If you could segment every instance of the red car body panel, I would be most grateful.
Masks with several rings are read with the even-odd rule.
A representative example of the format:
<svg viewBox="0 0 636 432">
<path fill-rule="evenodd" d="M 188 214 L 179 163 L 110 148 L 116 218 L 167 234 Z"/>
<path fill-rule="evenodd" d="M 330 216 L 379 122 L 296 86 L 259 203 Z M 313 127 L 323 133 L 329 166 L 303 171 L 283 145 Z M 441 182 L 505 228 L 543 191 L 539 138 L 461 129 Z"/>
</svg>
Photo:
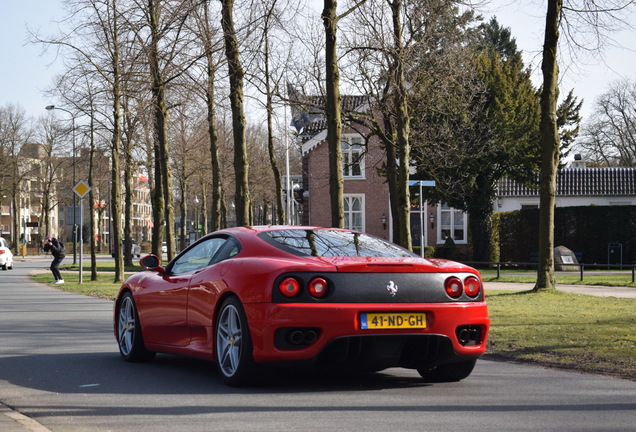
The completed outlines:
<svg viewBox="0 0 636 432">
<path fill-rule="evenodd" d="M 481 302 L 474 304 L 403 305 L 354 304 L 340 304 L 318 305 L 294 304 L 277 305 L 265 304 L 245 304 L 251 331 L 254 350 L 254 359 L 259 362 L 273 362 L 282 360 L 305 360 L 317 356 L 329 341 L 345 336 L 366 336 L 370 335 L 415 334 L 452 335 L 453 348 L 459 356 L 481 356 L 485 350 L 487 338 L 479 345 L 466 347 L 460 345 L 455 334 L 455 329 L 461 325 L 480 325 L 486 335 L 489 327 L 486 304 Z M 428 329 L 418 330 L 361 330 L 359 317 L 361 312 L 426 312 Z M 316 327 L 322 330 L 316 343 L 305 349 L 290 351 L 281 351 L 273 347 L 274 331 L 281 327 Z"/>
</svg>

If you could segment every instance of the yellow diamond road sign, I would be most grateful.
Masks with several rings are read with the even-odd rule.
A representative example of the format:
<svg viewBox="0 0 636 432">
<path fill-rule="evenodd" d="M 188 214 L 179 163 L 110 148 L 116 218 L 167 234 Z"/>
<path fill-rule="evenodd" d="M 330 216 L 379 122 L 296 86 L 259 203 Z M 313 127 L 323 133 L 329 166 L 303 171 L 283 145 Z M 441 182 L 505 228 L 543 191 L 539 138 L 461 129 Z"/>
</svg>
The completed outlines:
<svg viewBox="0 0 636 432">
<path fill-rule="evenodd" d="M 76 195 L 80 198 L 84 198 L 86 195 L 91 189 L 83 180 L 81 180 L 74 186 L 73 190 Z"/>
</svg>

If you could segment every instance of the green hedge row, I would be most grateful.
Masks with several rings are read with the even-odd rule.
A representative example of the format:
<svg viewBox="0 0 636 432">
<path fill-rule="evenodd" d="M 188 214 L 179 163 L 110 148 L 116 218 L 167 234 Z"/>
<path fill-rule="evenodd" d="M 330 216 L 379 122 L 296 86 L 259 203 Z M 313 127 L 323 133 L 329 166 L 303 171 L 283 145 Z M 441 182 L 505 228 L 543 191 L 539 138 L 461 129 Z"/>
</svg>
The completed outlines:
<svg viewBox="0 0 636 432">
<path fill-rule="evenodd" d="M 582 262 L 588 264 L 608 264 L 609 244 L 613 245 L 610 261 L 615 264 L 618 252 L 622 248 L 622 257 L 621 264 L 636 264 L 636 206 L 585 206 L 583 207 L 568 207 L 556 208 L 554 233 L 555 239 L 554 246 L 564 246 L 573 251 L 582 253 Z M 530 209 L 498 214 L 497 221 L 498 231 L 493 233 L 493 237 L 499 237 L 499 261 L 528 262 L 532 254 L 538 251 L 539 209 Z M 616 243 L 620 243 L 621 247 L 617 248 Z"/>
</svg>

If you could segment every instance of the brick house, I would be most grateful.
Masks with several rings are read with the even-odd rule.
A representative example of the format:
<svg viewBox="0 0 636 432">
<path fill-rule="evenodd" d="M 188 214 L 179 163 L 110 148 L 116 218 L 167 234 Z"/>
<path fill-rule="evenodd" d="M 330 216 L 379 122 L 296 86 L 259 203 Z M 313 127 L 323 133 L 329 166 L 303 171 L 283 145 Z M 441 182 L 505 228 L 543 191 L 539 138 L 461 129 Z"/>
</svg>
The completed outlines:
<svg viewBox="0 0 636 432">
<path fill-rule="evenodd" d="M 391 227 L 391 215 L 389 201 L 389 188 L 386 179 L 380 172 L 386 157 L 385 152 L 376 136 L 372 136 L 365 142 L 366 129 L 360 125 L 344 125 L 342 139 L 345 227 L 366 232 L 391 241 L 393 237 Z M 304 225 L 331 226 L 329 183 L 329 165 L 326 122 L 324 114 L 295 111 L 293 123 L 297 130 L 302 147 L 302 174 L 304 194 L 302 221 Z M 412 193 L 411 222 L 413 243 L 418 249 L 423 239 L 427 245 L 437 244 L 447 234 L 464 232 L 456 243 L 467 243 L 465 214 L 459 219 L 455 212 L 446 207 L 431 206 L 424 203 L 420 214 L 419 197 Z M 362 96 L 344 96 L 343 101 L 343 109 L 352 110 L 364 108 L 366 101 Z M 436 221 L 448 221 L 447 226 L 441 226 Z M 455 230 L 452 221 L 455 214 Z"/>
<path fill-rule="evenodd" d="M 377 138 L 372 138 L 365 147 L 363 136 L 347 126 L 343 132 L 342 136 L 345 227 L 370 233 L 385 239 L 390 239 L 390 228 L 389 191 L 386 179 L 378 174 L 378 170 L 385 158 L 383 150 L 377 142 Z M 329 184 L 329 156 L 326 141 L 326 129 L 302 142 L 303 187 L 306 192 L 303 213 L 303 223 L 310 225 L 331 226 Z"/>
</svg>

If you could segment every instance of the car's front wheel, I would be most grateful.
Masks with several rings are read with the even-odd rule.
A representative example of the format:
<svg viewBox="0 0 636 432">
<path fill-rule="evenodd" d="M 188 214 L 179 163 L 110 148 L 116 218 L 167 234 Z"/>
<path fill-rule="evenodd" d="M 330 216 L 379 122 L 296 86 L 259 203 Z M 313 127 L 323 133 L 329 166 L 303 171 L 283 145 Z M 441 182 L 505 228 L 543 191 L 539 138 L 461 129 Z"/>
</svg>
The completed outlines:
<svg viewBox="0 0 636 432">
<path fill-rule="evenodd" d="M 422 378 L 427 382 L 454 382 L 462 380 L 468 377 L 471 373 L 476 363 L 476 359 L 472 359 L 470 360 L 466 360 L 461 362 L 438 365 L 434 367 L 422 367 L 417 369 Z"/>
<path fill-rule="evenodd" d="M 246 384 L 252 376 L 254 365 L 252 357 L 252 345 L 247 321 L 244 310 L 239 300 L 234 297 L 229 297 L 221 305 L 215 327 L 215 354 L 218 370 L 227 385 L 238 386 Z"/>
<path fill-rule="evenodd" d="M 127 292 L 123 296 L 119 304 L 117 320 L 117 334 L 120 353 L 123 358 L 128 361 L 147 361 L 152 359 L 155 355 L 155 353 L 147 350 L 144 345 L 142 331 L 139 322 L 138 312 L 131 293 Z"/>
</svg>

